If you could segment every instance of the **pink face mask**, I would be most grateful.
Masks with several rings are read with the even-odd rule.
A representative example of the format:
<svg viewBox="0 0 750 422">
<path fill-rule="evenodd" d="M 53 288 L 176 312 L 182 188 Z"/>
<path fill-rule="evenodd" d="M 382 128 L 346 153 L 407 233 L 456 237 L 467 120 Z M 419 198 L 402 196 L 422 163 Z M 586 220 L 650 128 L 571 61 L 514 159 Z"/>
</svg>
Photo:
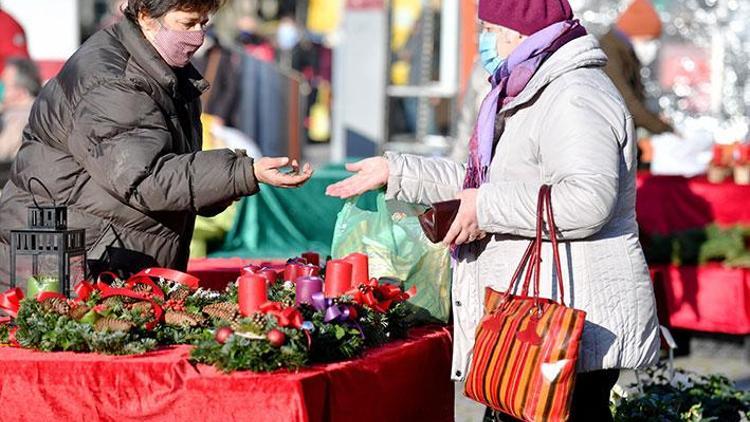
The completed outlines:
<svg viewBox="0 0 750 422">
<path fill-rule="evenodd" d="M 204 42 L 205 34 L 205 30 L 191 31 L 170 30 L 160 23 L 160 28 L 155 36 L 154 45 L 156 49 L 167 63 L 172 67 L 183 67 L 187 65 L 194 54 Z"/>
</svg>

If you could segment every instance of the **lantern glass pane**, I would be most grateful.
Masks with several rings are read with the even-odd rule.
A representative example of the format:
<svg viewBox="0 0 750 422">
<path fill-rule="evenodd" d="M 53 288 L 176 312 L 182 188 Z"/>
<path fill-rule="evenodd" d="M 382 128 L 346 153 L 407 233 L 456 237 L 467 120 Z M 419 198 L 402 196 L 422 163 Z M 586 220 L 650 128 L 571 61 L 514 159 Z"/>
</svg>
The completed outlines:
<svg viewBox="0 0 750 422">
<path fill-rule="evenodd" d="M 15 266 L 16 273 L 15 280 L 15 286 L 21 288 L 25 293 L 26 291 L 27 280 L 33 276 L 32 261 L 32 256 L 28 255 L 15 255 Z"/>
<path fill-rule="evenodd" d="M 60 278 L 57 255 L 15 255 L 16 269 L 16 286 L 20 288 L 29 296 L 34 296 L 41 291 L 61 292 Z"/>
<path fill-rule="evenodd" d="M 80 282 L 85 280 L 85 274 L 86 264 L 84 255 L 78 255 L 74 256 L 70 256 L 68 260 L 69 264 L 69 276 L 70 286 L 73 287 Z"/>
<path fill-rule="evenodd" d="M 34 272 L 34 276 L 39 279 L 45 279 L 54 278 L 59 280 L 60 276 L 59 271 L 59 259 L 57 254 L 51 254 L 47 255 L 38 255 L 38 263 L 37 267 Z"/>
</svg>

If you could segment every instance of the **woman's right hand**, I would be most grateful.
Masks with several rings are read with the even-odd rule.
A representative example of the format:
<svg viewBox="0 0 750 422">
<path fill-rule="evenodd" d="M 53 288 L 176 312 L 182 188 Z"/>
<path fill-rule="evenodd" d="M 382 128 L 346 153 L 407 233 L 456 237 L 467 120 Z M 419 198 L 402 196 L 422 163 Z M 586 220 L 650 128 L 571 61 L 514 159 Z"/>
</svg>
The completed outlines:
<svg viewBox="0 0 750 422">
<path fill-rule="evenodd" d="M 291 162 L 292 172 L 284 173 L 279 170 L 289 164 L 289 158 L 274 158 L 264 157 L 255 161 L 253 165 L 255 177 L 258 182 L 281 188 L 294 188 L 302 185 L 309 180 L 313 173 L 312 167 L 308 164 L 304 165 L 301 172 L 296 160 Z"/>
<path fill-rule="evenodd" d="M 345 169 L 356 174 L 340 182 L 328 186 L 326 193 L 329 196 L 347 199 L 382 187 L 387 183 L 389 175 L 389 167 L 388 160 L 383 157 L 371 157 L 355 163 L 347 164 Z"/>
</svg>

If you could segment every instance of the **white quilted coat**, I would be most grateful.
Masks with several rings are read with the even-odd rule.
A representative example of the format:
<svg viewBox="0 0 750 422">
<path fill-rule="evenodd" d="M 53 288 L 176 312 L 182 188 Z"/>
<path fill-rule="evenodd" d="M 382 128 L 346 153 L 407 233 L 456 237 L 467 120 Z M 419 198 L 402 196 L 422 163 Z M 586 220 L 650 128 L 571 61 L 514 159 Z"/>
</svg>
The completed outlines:
<svg viewBox="0 0 750 422">
<path fill-rule="evenodd" d="M 453 378 L 460 381 L 465 377 L 471 357 L 476 326 L 483 313 L 484 288 L 505 289 L 534 231 L 537 192 L 542 183 L 553 185 L 553 207 L 558 228 L 565 243 L 560 245 L 566 304 L 587 312 L 578 368 L 579 372 L 613 368 L 638 368 L 653 364 L 658 357 L 659 339 L 653 292 L 648 270 L 639 242 L 635 211 L 636 148 L 633 123 L 621 97 L 602 69 L 607 59 L 593 35 L 569 42 L 546 61 L 520 96 L 500 111 L 498 122 L 502 130 L 490 168 L 489 181 L 479 189 L 477 208 L 480 227 L 493 235 L 462 249 L 454 273 L 453 294 L 454 328 Z M 452 199 L 461 188 L 466 166 L 450 160 L 387 153 L 391 173 L 387 188 L 389 198 L 425 204 Z M 544 297 L 559 299 L 552 272 L 551 245 L 544 243 L 541 292 Z"/>
</svg>

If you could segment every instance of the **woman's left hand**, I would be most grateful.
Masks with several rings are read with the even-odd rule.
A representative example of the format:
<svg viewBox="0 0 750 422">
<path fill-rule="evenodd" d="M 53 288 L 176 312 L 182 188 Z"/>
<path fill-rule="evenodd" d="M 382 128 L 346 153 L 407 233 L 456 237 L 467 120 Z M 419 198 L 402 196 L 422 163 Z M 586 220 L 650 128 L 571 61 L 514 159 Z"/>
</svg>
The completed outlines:
<svg viewBox="0 0 750 422">
<path fill-rule="evenodd" d="M 483 239 L 487 234 L 479 229 L 476 205 L 478 193 L 478 189 L 466 189 L 458 194 L 457 197 L 461 202 L 457 215 L 443 242 L 447 246 L 456 245 L 460 245 Z"/>
</svg>

